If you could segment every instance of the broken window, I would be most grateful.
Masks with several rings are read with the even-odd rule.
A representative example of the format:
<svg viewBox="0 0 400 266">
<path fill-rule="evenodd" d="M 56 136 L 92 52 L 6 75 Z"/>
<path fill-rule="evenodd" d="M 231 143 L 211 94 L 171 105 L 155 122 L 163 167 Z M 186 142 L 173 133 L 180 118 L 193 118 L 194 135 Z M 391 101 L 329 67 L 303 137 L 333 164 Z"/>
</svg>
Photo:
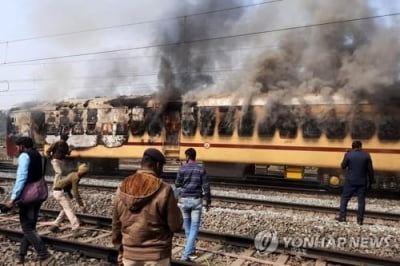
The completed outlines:
<svg viewBox="0 0 400 266">
<path fill-rule="evenodd" d="M 97 129 L 96 127 L 98 119 L 98 110 L 96 109 L 88 109 L 87 112 L 87 125 L 86 134 L 90 135 L 94 135 L 97 134 Z"/>
<path fill-rule="evenodd" d="M 252 106 L 249 106 L 245 111 L 242 116 L 239 122 L 238 132 L 239 136 L 252 136 L 253 134 L 254 126 L 255 124 L 254 111 Z"/>
<path fill-rule="evenodd" d="M 219 113 L 220 117 L 220 121 L 218 125 L 218 131 L 219 135 L 224 136 L 232 136 L 234 128 L 234 120 L 235 108 L 233 107 L 220 107 Z"/>
<path fill-rule="evenodd" d="M 270 138 L 274 136 L 276 128 L 275 124 L 270 117 L 266 117 L 259 123 L 258 128 L 258 135 L 261 137 L 268 137 Z"/>
<path fill-rule="evenodd" d="M 328 139 L 344 139 L 347 134 L 347 124 L 345 120 L 334 117 L 332 118 L 330 118 L 326 121 L 325 132 Z"/>
<path fill-rule="evenodd" d="M 322 131 L 318 122 L 314 119 L 309 119 L 303 124 L 302 129 L 303 137 L 306 138 L 318 138 L 321 136 L 322 132 Z"/>
<path fill-rule="evenodd" d="M 56 135 L 59 133 L 58 120 L 58 113 L 51 111 L 47 114 L 46 125 L 45 124 L 46 129 L 46 134 L 49 135 Z"/>
<path fill-rule="evenodd" d="M 363 118 L 355 118 L 352 123 L 351 130 L 351 137 L 354 139 L 370 139 L 375 134 L 376 128 L 375 123 L 371 120 Z"/>
<path fill-rule="evenodd" d="M 290 110 L 283 107 L 282 108 L 278 116 L 277 125 L 279 132 L 279 134 L 281 138 L 295 138 L 297 135 L 297 123 L 294 116 L 290 111 Z"/>
<path fill-rule="evenodd" d="M 194 106 L 184 105 L 182 109 L 182 134 L 185 136 L 194 136 L 197 128 L 197 108 Z"/>
<path fill-rule="evenodd" d="M 134 136 L 141 136 L 144 134 L 146 127 L 145 128 L 145 123 L 144 116 L 145 118 L 144 112 L 145 112 L 144 108 L 138 107 L 136 107 L 132 109 L 132 113 L 131 117 L 130 126 L 131 134 Z"/>
<path fill-rule="evenodd" d="M 399 140 L 400 138 L 400 121 L 392 116 L 385 116 L 380 122 L 378 128 L 378 138 L 381 140 Z"/>
<path fill-rule="evenodd" d="M 145 120 L 145 124 L 147 128 L 147 133 L 148 131 L 149 136 L 153 137 L 158 136 L 161 134 L 162 126 L 162 118 L 158 110 L 153 108 L 149 108 L 146 113 Z"/>
<path fill-rule="evenodd" d="M 60 134 L 69 134 L 70 128 L 70 122 L 69 113 L 68 109 L 65 109 L 60 111 Z"/>
<path fill-rule="evenodd" d="M 216 119 L 215 112 L 214 108 L 208 107 L 202 107 L 200 110 L 200 134 L 203 136 L 211 136 L 213 135 L 216 122 Z"/>
</svg>

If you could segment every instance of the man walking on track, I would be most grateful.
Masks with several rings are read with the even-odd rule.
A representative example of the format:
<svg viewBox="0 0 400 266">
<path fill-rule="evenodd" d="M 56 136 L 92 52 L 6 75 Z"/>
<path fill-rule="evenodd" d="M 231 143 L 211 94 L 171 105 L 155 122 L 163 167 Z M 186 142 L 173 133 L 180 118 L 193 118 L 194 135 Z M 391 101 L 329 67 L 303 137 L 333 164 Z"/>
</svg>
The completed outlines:
<svg viewBox="0 0 400 266">
<path fill-rule="evenodd" d="M 51 163 L 53 167 L 55 174 L 53 183 L 53 187 L 54 189 L 54 185 L 58 182 L 61 177 L 64 170 L 64 160 L 68 154 L 69 156 L 70 154 L 70 149 L 67 143 L 68 138 L 68 134 L 63 134 L 60 136 L 60 140 L 54 143 L 50 146 L 46 152 L 47 157 L 51 159 Z"/>
<path fill-rule="evenodd" d="M 340 205 L 340 216 L 336 219 L 340 222 L 346 222 L 346 213 L 347 205 L 352 196 L 356 194 L 358 198 L 357 224 L 361 225 L 363 224 L 365 208 L 365 203 L 366 191 L 371 189 L 371 186 L 374 181 L 374 172 L 370 155 L 366 152 L 362 151 L 362 145 L 361 141 L 354 141 L 352 144 L 352 150 L 346 153 L 340 167 L 348 170 L 346 180 L 343 189 Z"/>
<path fill-rule="evenodd" d="M 171 186 L 160 179 L 163 167 L 166 161 L 164 156 L 158 149 L 150 148 L 144 152 L 141 164 L 141 168 L 134 174 L 125 178 L 118 189 L 113 203 L 112 232 L 112 242 L 120 251 L 119 261 L 122 261 L 124 266 L 140 266 L 144 265 L 149 266 L 163 266 L 170 265 L 170 261 L 172 250 L 172 241 L 173 233 L 182 229 L 182 217 Z"/>
<path fill-rule="evenodd" d="M 198 233 L 201 221 L 202 205 L 202 196 L 204 192 L 206 203 L 205 207 L 207 211 L 211 203 L 210 185 L 209 185 L 205 169 L 196 162 L 196 151 L 192 148 L 188 148 L 185 152 L 187 164 L 183 165 L 178 172 L 177 178 L 175 182 L 176 187 L 181 190 L 180 192 L 181 200 L 180 199 L 181 209 L 183 216 L 186 239 L 186 243 L 182 259 L 186 261 L 194 260 L 197 256 L 195 254 L 195 243 Z"/>
</svg>

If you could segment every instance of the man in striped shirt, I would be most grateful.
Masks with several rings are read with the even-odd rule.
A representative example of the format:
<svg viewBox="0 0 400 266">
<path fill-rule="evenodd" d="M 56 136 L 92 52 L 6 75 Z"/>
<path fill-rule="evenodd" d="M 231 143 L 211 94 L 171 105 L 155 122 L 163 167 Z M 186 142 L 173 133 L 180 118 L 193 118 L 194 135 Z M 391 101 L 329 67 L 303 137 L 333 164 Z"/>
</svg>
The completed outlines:
<svg viewBox="0 0 400 266">
<path fill-rule="evenodd" d="M 210 187 L 204 167 L 200 165 L 196 162 L 196 152 L 194 148 L 190 148 L 185 151 L 187 163 L 181 167 L 177 175 L 177 178 L 175 182 L 176 187 L 180 190 L 181 199 L 180 200 L 181 209 L 184 220 L 184 225 L 186 238 L 186 242 L 182 260 L 188 261 L 196 259 L 195 252 L 195 243 L 200 225 L 202 209 L 202 197 L 204 193 L 206 203 L 205 207 L 207 211 L 211 203 Z"/>
</svg>

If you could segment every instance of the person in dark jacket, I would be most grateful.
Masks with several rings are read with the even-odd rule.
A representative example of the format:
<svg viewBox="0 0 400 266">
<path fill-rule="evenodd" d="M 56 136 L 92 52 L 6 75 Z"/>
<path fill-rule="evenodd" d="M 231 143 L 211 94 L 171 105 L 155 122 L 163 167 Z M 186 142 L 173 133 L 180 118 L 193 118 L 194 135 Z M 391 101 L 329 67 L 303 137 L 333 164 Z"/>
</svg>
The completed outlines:
<svg viewBox="0 0 400 266">
<path fill-rule="evenodd" d="M 48 251 L 44 243 L 36 231 L 36 226 L 39 212 L 42 202 L 39 202 L 27 204 L 18 204 L 18 201 L 26 184 L 38 181 L 42 178 L 42 156 L 33 147 L 33 140 L 29 137 L 21 137 L 16 140 L 17 148 L 19 152 L 17 174 L 15 184 L 13 188 L 10 200 L 6 204 L 6 208 L 13 208 L 17 203 L 19 206 L 19 217 L 23 235 L 19 252 L 16 257 L 16 264 L 23 264 L 28 250 L 29 245 L 32 245 L 36 251 L 39 257 L 40 265 L 46 265 L 53 260 L 53 256 Z"/>
<path fill-rule="evenodd" d="M 64 160 L 66 156 L 70 155 L 70 148 L 68 144 L 67 143 L 68 138 L 69 138 L 67 134 L 63 134 L 60 136 L 60 140 L 54 143 L 48 148 L 46 152 L 46 156 L 50 159 L 55 173 L 53 184 L 53 188 L 55 187 L 54 186 L 60 179 L 64 170 Z"/>
<path fill-rule="evenodd" d="M 188 261 L 193 260 L 197 257 L 195 254 L 195 243 L 199 229 L 201 220 L 202 206 L 203 206 L 202 199 L 203 192 L 204 192 L 206 203 L 205 207 L 207 211 L 211 203 L 210 187 L 204 167 L 200 165 L 196 162 L 196 149 L 190 148 L 185 151 L 187 164 L 184 165 L 179 169 L 175 183 L 176 187 L 180 190 L 181 201 L 180 199 L 181 209 L 183 215 L 186 240 L 185 248 L 183 253 L 182 260 Z"/>
<path fill-rule="evenodd" d="M 114 246 L 120 249 L 119 261 L 123 261 L 123 266 L 142 265 L 156 265 L 160 266 L 169 265 L 172 251 L 172 241 L 173 233 L 182 229 L 182 216 L 172 189 L 170 185 L 162 181 L 159 177 L 161 174 L 165 159 L 164 155 L 158 150 L 153 148 L 148 148 L 144 153 L 141 164 L 141 168 L 134 174 L 125 178 L 118 189 L 113 204 L 112 227 L 112 242 Z"/>
<path fill-rule="evenodd" d="M 365 203 L 366 191 L 371 189 L 371 186 L 374 181 L 374 172 L 372 162 L 370 155 L 362 150 L 362 142 L 357 140 L 352 143 L 352 149 L 345 154 L 341 166 L 343 169 L 347 169 L 347 175 L 341 198 L 340 207 L 340 216 L 336 219 L 340 222 L 346 222 L 346 215 L 347 205 L 352 196 L 356 194 L 358 198 L 357 224 L 361 225 L 363 224 L 365 208 Z"/>
</svg>

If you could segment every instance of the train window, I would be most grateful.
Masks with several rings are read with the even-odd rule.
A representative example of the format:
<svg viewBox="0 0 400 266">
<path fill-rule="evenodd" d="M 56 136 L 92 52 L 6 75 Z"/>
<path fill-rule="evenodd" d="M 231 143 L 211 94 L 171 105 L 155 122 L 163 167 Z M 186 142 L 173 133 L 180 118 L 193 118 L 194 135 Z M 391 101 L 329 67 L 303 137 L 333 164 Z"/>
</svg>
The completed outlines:
<svg viewBox="0 0 400 266">
<path fill-rule="evenodd" d="M 242 116 L 239 122 L 238 132 L 239 136 L 251 136 L 254 134 L 253 133 L 255 122 L 253 107 L 251 106 L 249 106 Z"/>
<path fill-rule="evenodd" d="M 182 109 L 182 134 L 185 136 L 194 136 L 197 128 L 197 108 L 193 106 L 189 106 L 185 105 Z"/>
<path fill-rule="evenodd" d="M 347 122 L 337 118 L 330 118 L 326 123 L 326 132 L 325 132 L 328 139 L 344 139 L 347 134 Z"/>
<path fill-rule="evenodd" d="M 378 127 L 378 138 L 381 140 L 399 140 L 400 138 L 400 121 L 397 120 L 392 117 L 385 117 L 380 123 Z"/>
<path fill-rule="evenodd" d="M 295 118 L 291 113 L 285 112 L 285 113 L 280 115 L 278 118 L 277 125 L 279 132 L 280 137 L 283 138 L 295 138 L 297 134 L 297 124 L 295 120 Z"/>
<path fill-rule="evenodd" d="M 268 117 L 267 116 L 264 120 L 259 123 L 258 128 L 258 135 L 261 137 L 273 137 L 275 133 L 276 127 L 275 123 Z"/>
<path fill-rule="evenodd" d="M 87 125 L 86 134 L 89 135 L 96 135 L 97 133 L 96 127 L 96 123 L 88 123 Z"/>
<path fill-rule="evenodd" d="M 218 131 L 219 135 L 224 136 L 232 136 L 234 128 L 234 119 L 235 109 L 233 108 L 228 108 L 220 107 L 220 121 L 218 125 Z"/>
<path fill-rule="evenodd" d="M 115 134 L 118 135 L 127 135 L 128 133 L 127 125 L 124 123 L 118 122 L 117 124 L 116 122 Z"/>
<path fill-rule="evenodd" d="M 58 115 L 53 112 L 49 112 L 48 115 L 45 126 L 46 129 L 45 130 L 46 135 L 57 135 L 59 132 L 59 128 L 57 122 L 56 116 Z"/>
<path fill-rule="evenodd" d="M 371 120 L 370 120 L 363 118 L 358 118 L 354 120 L 353 120 L 351 128 L 351 137 L 354 139 L 370 139 L 375 134 L 376 128 L 375 123 Z"/>
<path fill-rule="evenodd" d="M 318 122 L 314 119 L 309 119 L 303 124 L 302 129 L 303 137 L 306 138 L 318 138 L 321 136 L 322 132 L 322 131 Z"/>
<path fill-rule="evenodd" d="M 203 136 L 211 136 L 214 134 L 214 130 L 216 122 L 215 112 L 214 108 L 202 107 L 200 110 L 200 134 Z"/>
<path fill-rule="evenodd" d="M 88 109 L 87 112 L 87 123 L 93 124 L 97 122 L 98 118 L 97 119 L 98 110 L 96 109 Z"/>
<path fill-rule="evenodd" d="M 150 108 L 150 109 L 146 111 L 145 119 L 145 123 L 149 136 L 153 137 L 158 136 L 161 134 L 162 126 L 162 119 L 159 113 L 157 111 L 159 110 L 152 108 Z"/>
<path fill-rule="evenodd" d="M 142 136 L 144 133 L 146 128 L 144 118 L 145 117 L 144 112 L 145 112 L 144 108 L 136 107 L 132 109 L 132 114 L 130 124 L 130 130 L 132 135 L 135 136 Z"/>
<path fill-rule="evenodd" d="M 84 134 L 84 129 L 82 123 L 79 122 L 75 123 L 72 127 L 72 134 L 76 135 L 80 135 Z"/>
</svg>

